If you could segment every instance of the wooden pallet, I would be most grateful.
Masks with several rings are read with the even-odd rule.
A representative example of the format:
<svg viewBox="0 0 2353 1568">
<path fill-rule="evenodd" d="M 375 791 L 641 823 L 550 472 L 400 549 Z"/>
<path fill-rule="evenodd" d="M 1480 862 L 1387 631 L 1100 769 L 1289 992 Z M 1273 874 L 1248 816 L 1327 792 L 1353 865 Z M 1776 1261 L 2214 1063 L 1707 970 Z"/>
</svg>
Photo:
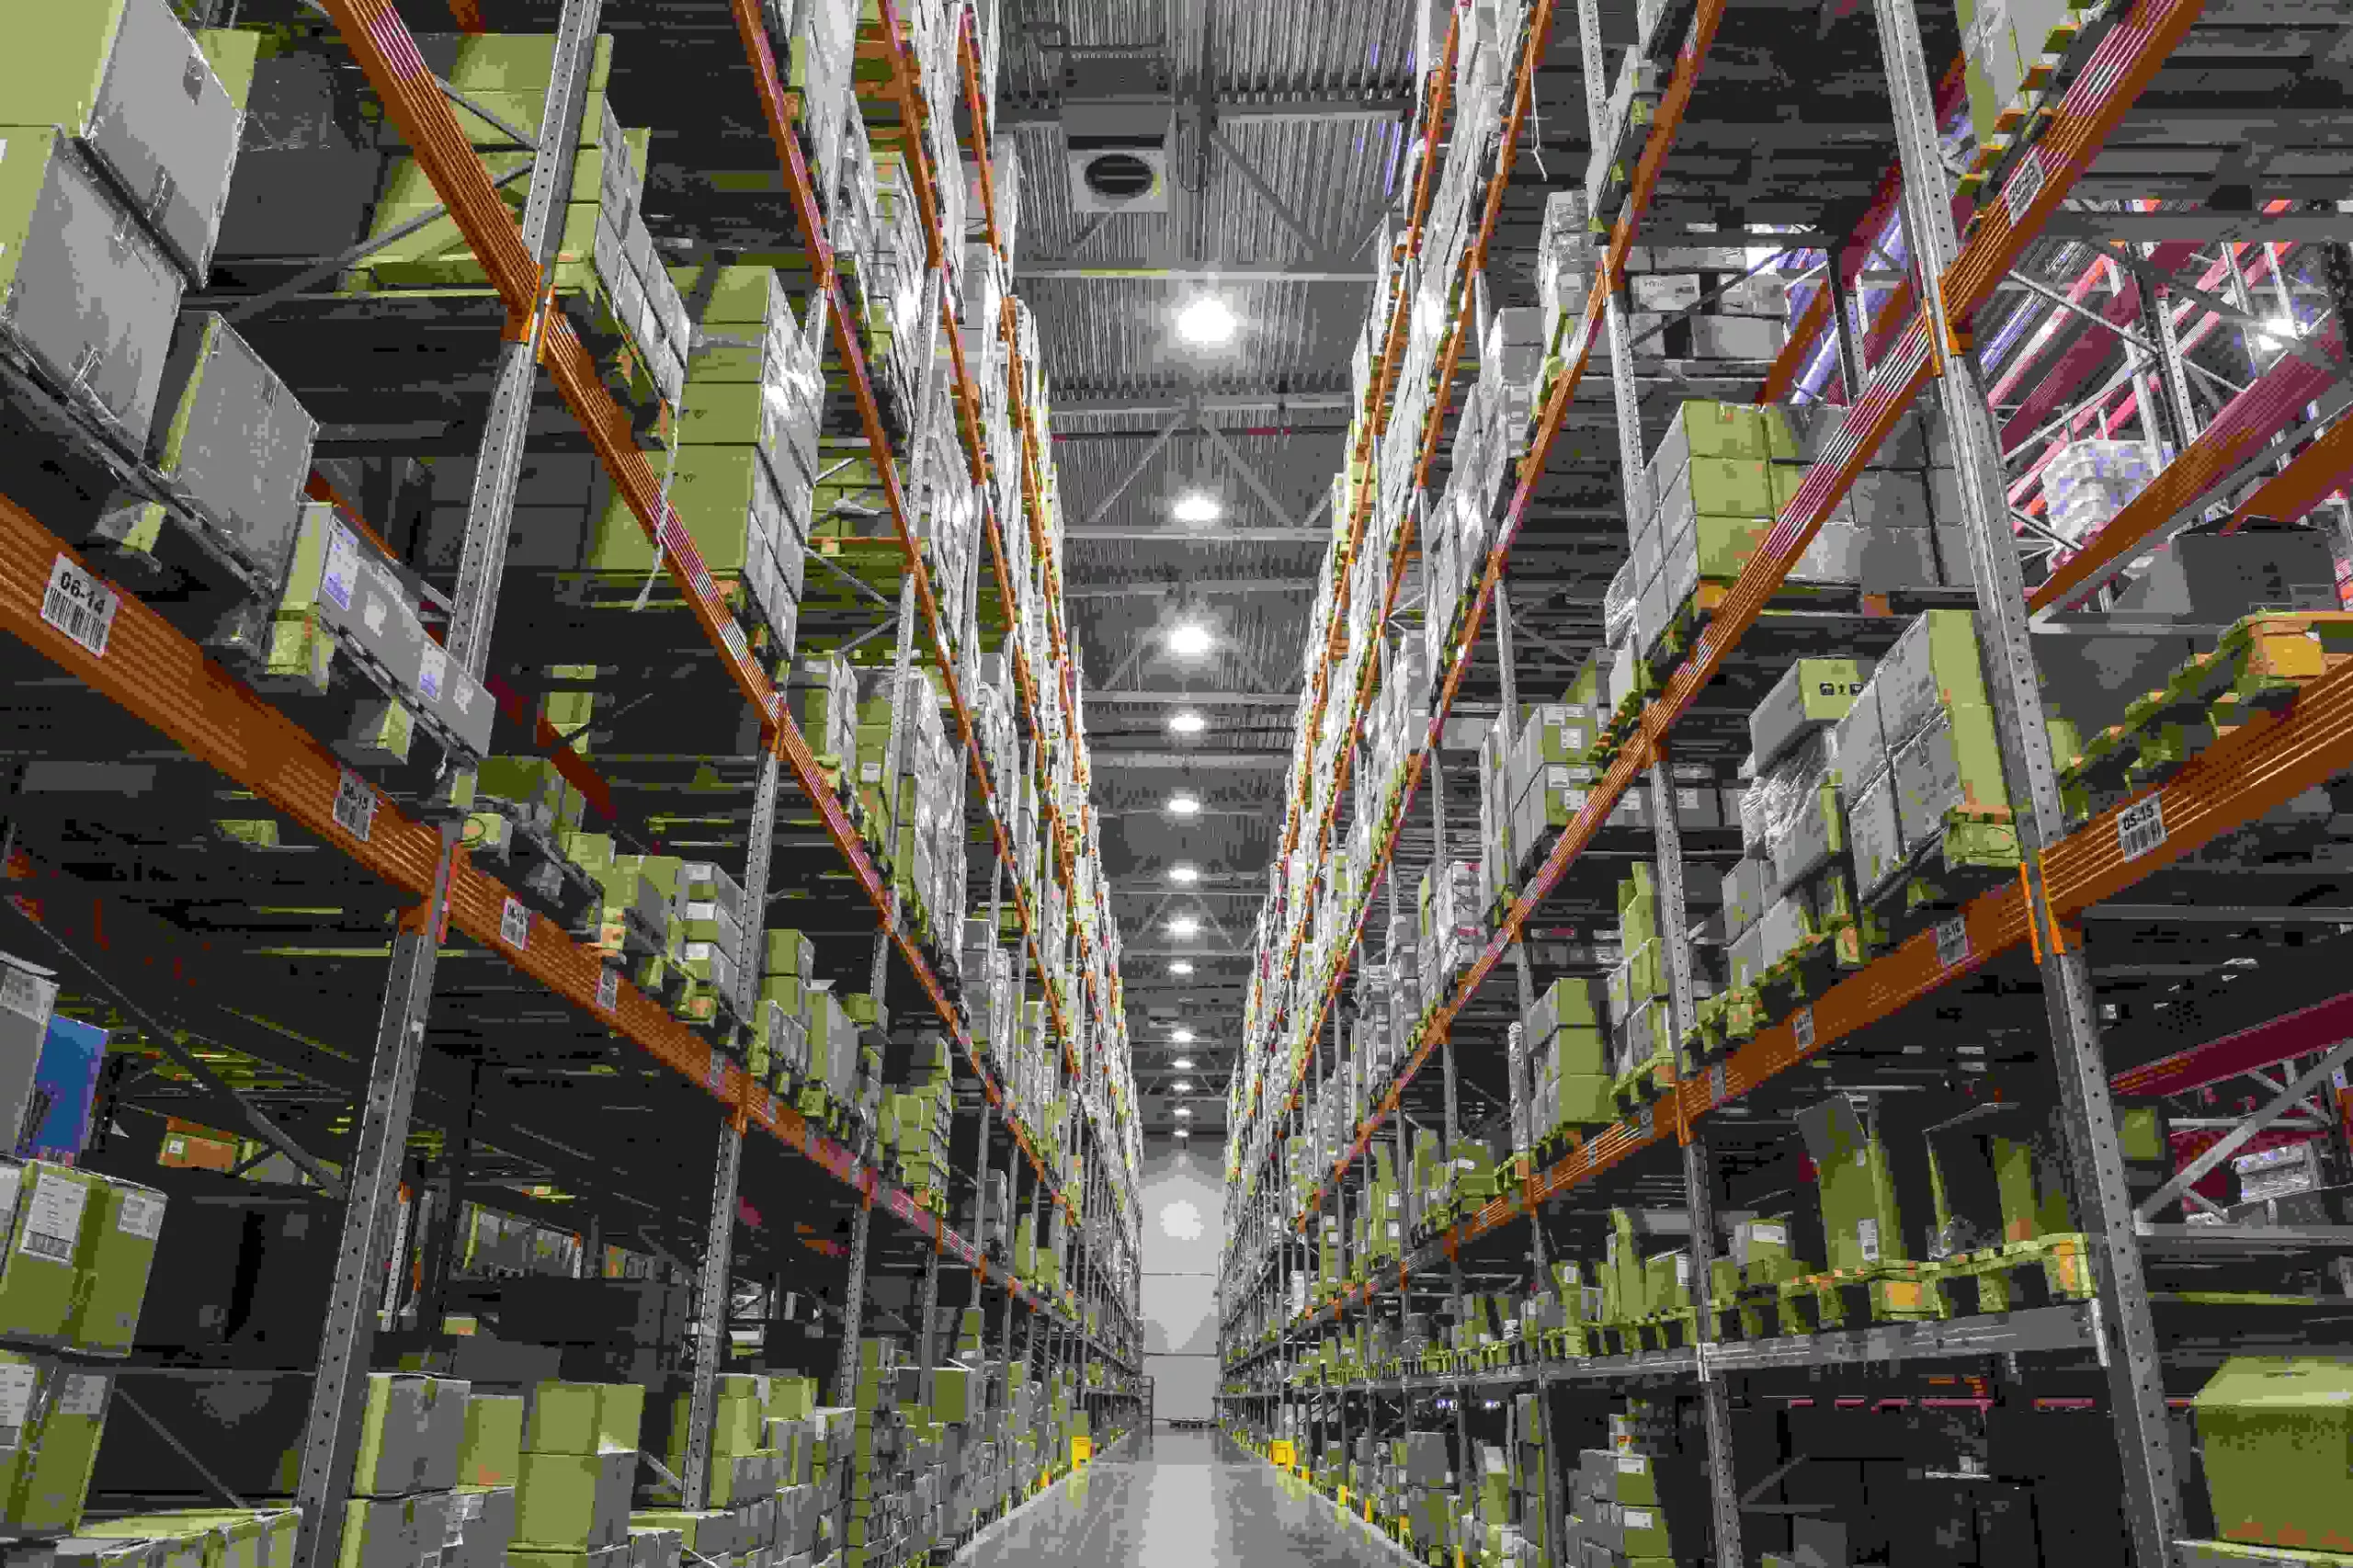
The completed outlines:
<svg viewBox="0 0 2353 1568">
<path fill-rule="evenodd" d="M 1776 1286 L 1779 1334 L 1789 1335 L 1852 1328 L 1876 1322 L 1918 1321 L 1939 1316 L 1939 1301 L 1926 1265 L 1905 1262 L 1892 1262 L 1809 1275 Z"/>
<path fill-rule="evenodd" d="M 2086 1240 L 2081 1233 L 2067 1233 L 2009 1243 L 1943 1259 L 1932 1266 L 1930 1283 L 1944 1317 L 1974 1316 L 2090 1298 L 2095 1292 Z"/>
</svg>

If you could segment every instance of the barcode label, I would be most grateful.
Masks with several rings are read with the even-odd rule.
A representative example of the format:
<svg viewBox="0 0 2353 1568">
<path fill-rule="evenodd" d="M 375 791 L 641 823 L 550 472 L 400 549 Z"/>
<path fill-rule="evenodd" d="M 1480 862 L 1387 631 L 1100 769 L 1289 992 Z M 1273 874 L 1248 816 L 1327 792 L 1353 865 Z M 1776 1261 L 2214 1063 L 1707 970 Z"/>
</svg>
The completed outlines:
<svg viewBox="0 0 2353 1568">
<path fill-rule="evenodd" d="M 531 924 L 530 912 L 517 900 L 509 895 L 504 902 L 500 921 L 500 936 L 507 944 L 518 949 L 527 949 Z"/>
<path fill-rule="evenodd" d="M 726 1059 L 714 1050 L 710 1058 L 707 1073 L 707 1085 L 714 1093 L 722 1088 L 725 1081 Z"/>
<path fill-rule="evenodd" d="M 2117 832 L 2120 849 L 2126 860 L 2136 858 L 2155 849 L 2165 842 L 2166 832 L 2162 811 L 2162 791 L 2123 808 L 2117 819 Z"/>
<path fill-rule="evenodd" d="M 1878 1263 L 1881 1256 L 1879 1228 L 1875 1218 L 1865 1217 L 1858 1220 L 1856 1228 L 1858 1244 L 1862 1257 L 1866 1263 Z"/>
<path fill-rule="evenodd" d="M 103 1415 L 110 1380 L 108 1375 L 96 1373 L 75 1373 L 67 1375 L 58 1397 L 53 1415 L 96 1418 Z"/>
<path fill-rule="evenodd" d="M 1728 1074 L 1726 1065 L 1719 1062 L 1710 1068 L 1708 1080 L 1710 1096 L 1711 1103 L 1723 1101 L 1728 1096 Z"/>
<path fill-rule="evenodd" d="M 1809 1050 L 1813 1048 L 1815 1038 L 1814 1019 L 1812 1010 L 1810 1006 L 1800 1010 L 1791 1019 L 1792 1037 L 1800 1050 Z"/>
<path fill-rule="evenodd" d="M 428 641 L 422 650 L 418 685 L 421 694 L 428 699 L 438 701 L 442 696 L 448 661 L 446 649 Z"/>
<path fill-rule="evenodd" d="M 619 979 L 617 971 L 609 968 L 604 968 L 599 971 L 596 990 L 596 1005 L 599 1009 L 609 1012 L 617 1009 Z"/>
<path fill-rule="evenodd" d="M 38 1369 L 29 1362 L 19 1360 L 0 1367 L 0 1449 L 14 1449 L 20 1444 L 24 1428 L 28 1423 L 38 1383 Z"/>
<path fill-rule="evenodd" d="M 2024 150 L 2019 165 L 2004 189 L 2004 204 L 2010 221 L 2014 225 L 2023 222 L 2026 212 L 2044 187 L 2044 172 L 2039 147 L 2029 146 Z"/>
<path fill-rule="evenodd" d="M 1936 951 L 1940 967 L 1950 968 L 1966 960 L 1970 957 L 1971 948 L 1965 920 L 1959 915 L 1939 923 L 1935 929 Z"/>
<path fill-rule="evenodd" d="M 166 1200 L 161 1194 L 128 1191 L 123 1194 L 118 1222 L 118 1232 L 153 1241 L 158 1237 Z"/>
<path fill-rule="evenodd" d="M 347 612 L 350 609 L 353 588 L 358 570 L 359 558 L 357 537 L 339 520 L 331 520 L 320 585 L 321 596 Z"/>
<path fill-rule="evenodd" d="M 77 1250 L 89 1192 L 85 1185 L 59 1173 L 44 1170 L 39 1174 L 30 1196 L 24 1221 L 20 1252 L 45 1260 L 71 1264 Z"/>
<path fill-rule="evenodd" d="M 1654 1107 L 1646 1106 L 1642 1108 L 1636 1126 L 1638 1136 L 1645 1140 L 1651 1139 L 1654 1134 Z"/>
<path fill-rule="evenodd" d="M 120 597 L 62 552 L 54 562 L 41 606 L 41 618 L 97 657 L 105 656 L 112 623 Z"/>
<path fill-rule="evenodd" d="M 334 821 L 361 843 L 369 840 L 378 798 L 366 781 L 347 768 L 341 771 L 333 808 Z"/>
<path fill-rule="evenodd" d="M 54 985 L 28 971 L 12 968 L 0 968 L 0 1007 L 45 1026 L 52 1008 L 55 993 Z"/>
</svg>

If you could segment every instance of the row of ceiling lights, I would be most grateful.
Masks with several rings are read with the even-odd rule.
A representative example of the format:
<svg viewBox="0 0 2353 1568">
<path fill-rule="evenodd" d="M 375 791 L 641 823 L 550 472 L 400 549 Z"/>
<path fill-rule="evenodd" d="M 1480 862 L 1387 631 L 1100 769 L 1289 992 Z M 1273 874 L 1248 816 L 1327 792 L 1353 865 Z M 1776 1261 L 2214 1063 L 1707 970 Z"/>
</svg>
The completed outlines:
<svg viewBox="0 0 2353 1568">
<path fill-rule="evenodd" d="M 1232 340 L 1239 325 L 1231 309 L 1216 296 L 1199 296 L 1181 310 L 1176 318 L 1177 334 L 1189 342 L 1209 347 Z M 1171 628 L 1165 641 L 1170 653 L 1182 659 L 1200 659 L 1215 646 L 1215 636 L 1204 623 L 1187 619 Z M 1173 506 L 1175 519 L 1187 524 L 1211 524 L 1222 517 L 1222 505 L 1215 495 L 1199 489 L 1184 493 Z M 1181 736 L 1205 733 L 1208 721 L 1196 710 L 1178 709 L 1169 719 L 1169 730 Z M 1178 791 L 1170 797 L 1166 810 L 1174 816 L 1188 818 L 1199 814 L 1203 805 L 1196 795 Z M 1180 939 L 1199 935 L 1199 919 L 1188 914 L 1171 918 L 1166 929 Z M 1183 886 L 1199 881 L 1200 870 L 1188 863 L 1170 868 L 1169 880 Z M 1193 974 L 1192 962 L 1179 959 L 1170 963 L 1169 973 L 1182 978 Z M 1177 1045 L 1189 1045 L 1196 1039 L 1191 1030 L 1179 1027 L 1170 1037 Z M 1172 1065 L 1180 1072 L 1189 1072 L 1196 1064 L 1190 1056 L 1176 1057 Z M 1190 1079 L 1178 1078 L 1170 1085 L 1175 1094 L 1191 1093 Z M 1179 1106 L 1174 1111 L 1180 1122 L 1190 1120 L 1191 1108 Z M 1181 1124 L 1174 1131 L 1177 1140 L 1188 1139 L 1189 1130 Z"/>
</svg>

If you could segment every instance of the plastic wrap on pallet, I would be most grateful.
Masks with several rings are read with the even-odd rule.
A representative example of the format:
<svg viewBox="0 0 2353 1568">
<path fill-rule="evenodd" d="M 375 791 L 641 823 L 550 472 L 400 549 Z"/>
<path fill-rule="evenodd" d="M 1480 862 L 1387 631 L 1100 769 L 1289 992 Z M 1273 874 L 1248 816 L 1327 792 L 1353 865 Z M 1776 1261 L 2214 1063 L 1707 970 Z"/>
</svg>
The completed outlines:
<svg viewBox="0 0 2353 1568">
<path fill-rule="evenodd" d="M 2047 507 L 2047 525 L 2070 540 L 2081 539 L 2101 528 L 2137 495 L 2154 477 L 2154 466 L 2148 445 L 2140 441 L 2088 440 L 2070 443 L 2052 456 L 2042 471 L 2041 483 Z"/>
</svg>

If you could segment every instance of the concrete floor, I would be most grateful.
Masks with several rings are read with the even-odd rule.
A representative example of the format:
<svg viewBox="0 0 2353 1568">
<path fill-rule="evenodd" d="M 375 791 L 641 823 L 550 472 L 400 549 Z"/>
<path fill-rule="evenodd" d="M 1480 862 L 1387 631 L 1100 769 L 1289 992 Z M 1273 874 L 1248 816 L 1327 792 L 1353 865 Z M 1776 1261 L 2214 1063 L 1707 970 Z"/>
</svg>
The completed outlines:
<svg viewBox="0 0 2353 1568">
<path fill-rule="evenodd" d="M 1337 1517 L 1335 1506 L 1213 1431 L 1165 1432 L 1132 1438 L 976 1541 L 959 1562 L 981 1568 L 1367 1568 L 1404 1564 L 1404 1555 Z"/>
</svg>

